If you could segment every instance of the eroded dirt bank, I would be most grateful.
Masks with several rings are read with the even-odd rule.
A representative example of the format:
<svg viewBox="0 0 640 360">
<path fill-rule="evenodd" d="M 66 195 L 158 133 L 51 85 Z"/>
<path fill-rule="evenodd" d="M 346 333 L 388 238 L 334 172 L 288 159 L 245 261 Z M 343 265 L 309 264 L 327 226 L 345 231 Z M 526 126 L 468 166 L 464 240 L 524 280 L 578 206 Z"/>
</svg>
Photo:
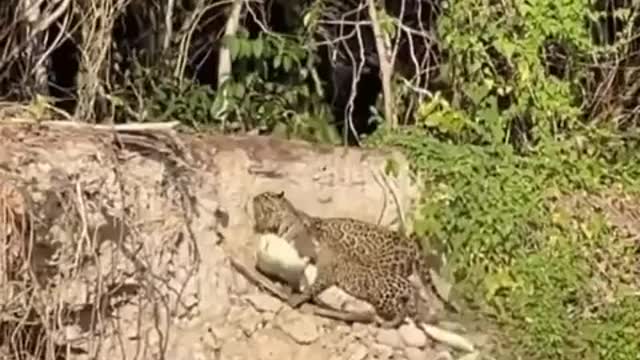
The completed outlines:
<svg viewBox="0 0 640 360">
<path fill-rule="evenodd" d="M 263 137 L 190 136 L 169 131 L 111 131 L 56 125 L 0 124 L 0 178 L 8 186 L 21 190 L 34 222 L 34 234 L 30 238 L 31 259 L 18 275 L 1 283 L 3 306 L 23 304 L 15 308 L 35 310 L 39 318 L 58 318 L 48 326 L 50 343 L 65 344 L 59 350 L 70 358 L 185 359 L 452 359 L 451 350 L 432 341 L 417 329 L 406 325 L 397 330 L 381 330 L 369 325 L 350 325 L 295 311 L 253 286 L 229 266 L 229 256 L 251 263 L 256 245 L 247 203 L 254 194 L 267 190 L 284 190 L 294 203 L 306 211 L 321 216 L 348 216 L 393 226 L 398 216 L 397 201 L 407 213 L 419 193 L 409 177 L 407 165 L 399 154 L 318 146 Z M 399 166 L 397 175 L 384 179 L 384 168 L 391 157 Z M 18 326 L 4 318 L 6 328 Z M 479 334 L 468 334 L 468 338 L 481 340 Z M 37 279 L 37 289 L 31 289 L 33 282 L 27 279 Z"/>
</svg>

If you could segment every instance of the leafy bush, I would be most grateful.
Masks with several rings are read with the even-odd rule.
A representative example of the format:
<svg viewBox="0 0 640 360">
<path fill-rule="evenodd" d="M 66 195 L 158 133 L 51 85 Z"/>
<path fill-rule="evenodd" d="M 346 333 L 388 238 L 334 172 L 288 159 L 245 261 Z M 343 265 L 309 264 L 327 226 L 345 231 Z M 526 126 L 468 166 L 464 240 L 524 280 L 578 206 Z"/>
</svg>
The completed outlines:
<svg viewBox="0 0 640 360">
<path fill-rule="evenodd" d="M 416 113 L 416 123 L 432 132 L 463 143 L 490 144 L 509 142 L 525 149 L 541 141 L 561 140 L 582 128 L 584 123 L 594 122 L 595 118 L 585 118 L 594 98 L 592 94 L 598 86 L 593 86 L 593 78 L 604 65 L 596 62 L 614 58 L 623 59 L 628 57 L 626 44 L 632 40 L 628 33 L 620 33 L 612 46 L 604 46 L 592 33 L 603 28 L 593 20 L 613 16 L 603 11 L 595 11 L 591 2 L 586 0 L 556 1 L 549 0 L 502 2 L 483 0 L 459 0 L 452 2 L 439 21 L 439 29 L 446 58 L 442 71 L 449 84 L 448 88 L 422 104 Z M 637 15 L 631 13 L 622 20 L 631 25 Z M 609 61 L 612 72 L 605 76 L 614 77 L 616 65 Z"/>
<path fill-rule="evenodd" d="M 234 60 L 234 80 L 226 82 L 216 100 L 217 115 L 231 122 L 245 122 L 247 129 L 264 128 L 274 134 L 288 137 L 295 136 L 308 140 L 335 143 L 340 143 L 339 133 L 331 126 L 331 112 L 323 98 L 322 86 L 315 70 L 315 55 L 312 48 L 305 44 L 305 35 L 290 36 L 262 33 L 256 39 L 249 39 L 247 32 L 240 32 L 236 37 L 224 39 Z"/>
<path fill-rule="evenodd" d="M 444 272 L 450 274 L 469 304 L 501 327 L 509 346 L 501 358 L 546 359 L 636 359 L 640 349 L 637 341 L 640 331 L 636 325 L 640 308 L 637 256 L 640 245 L 604 219 L 607 206 L 593 205 L 594 199 L 632 197 L 636 210 L 640 209 L 638 155 L 632 151 L 624 162 L 611 163 L 602 156 L 585 157 L 573 142 L 557 142 L 555 146 L 527 156 L 517 155 L 509 145 L 486 146 L 451 144 L 425 136 L 425 132 L 413 130 L 392 134 L 379 134 L 375 141 L 405 149 L 416 171 L 422 174 L 426 185 L 424 195 L 415 216 L 415 231 L 429 241 L 431 246 L 444 250 L 450 261 Z"/>
<path fill-rule="evenodd" d="M 229 49 L 233 62 L 232 75 L 217 91 L 210 86 L 174 76 L 171 55 L 163 63 L 150 68 L 135 66 L 133 72 L 125 75 L 127 86 L 122 90 L 109 96 L 118 109 L 126 110 L 119 116 L 128 117 L 131 113 L 141 121 L 163 121 L 176 120 L 195 129 L 212 128 L 225 132 L 245 132 L 255 129 L 285 137 L 297 137 L 316 142 L 340 143 L 340 136 L 331 124 L 331 113 L 322 96 L 322 87 L 315 73 L 314 52 L 305 45 L 303 35 L 287 36 L 272 33 L 263 33 L 254 39 L 249 39 L 246 31 L 240 31 L 236 36 L 222 39 Z"/>
</svg>

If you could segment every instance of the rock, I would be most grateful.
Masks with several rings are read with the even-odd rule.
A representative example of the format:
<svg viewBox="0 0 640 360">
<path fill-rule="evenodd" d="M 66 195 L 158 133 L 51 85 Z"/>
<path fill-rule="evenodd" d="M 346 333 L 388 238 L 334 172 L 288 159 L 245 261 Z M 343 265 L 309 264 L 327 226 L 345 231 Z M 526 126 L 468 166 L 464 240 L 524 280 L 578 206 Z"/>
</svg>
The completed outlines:
<svg viewBox="0 0 640 360">
<path fill-rule="evenodd" d="M 398 331 L 405 345 L 410 347 L 421 348 L 425 346 L 427 342 L 427 338 L 424 332 L 413 324 L 406 324 L 399 327 Z"/>
<path fill-rule="evenodd" d="M 231 341 L 225 342 L 220 351 L 221 358 L 226 359 L 248 359 L 251 355 L 249 351 L 248 347 L 246 343 L 242 341 L 238 341 L 234 340 L 235 341 Z"/>
<path fill-rule="evenodd" d="M 314 316 L 297 312 L 298 311 L 288 310 L 280 313 L 275 319 L 275 326 L 279 328 L 288 335 L 295 341 L 300 344 L 309 344 L 317 340 L 320 336 L 319 330 L 315 322 Z"/>
<path fill-rule="evenodd" d="M 211 326 L 207 329 L 210 335 L 216 342 L 225 343 L 230 340 L 237 338 L 239 338 L 243 335 L 243 331 L 233 324 L 226 322 L 218 325 Z"/>
<path fill-rule="evenodd" d="M 440 321 L 437 325 L 443 329 L 453 332 L 463 333 L 467 331 L 463 324 L 457 323 L 459 322 L 447 321 Z"/>
<path fill-rule="evenodd" d="M 480 357 L 480 352 L 476 351 L 471 353 L 470 353 L 463 356 L 458 359 L 459 360 L 478 360 Z"/>
<path fill-rule="evenodd" d="M 357 339 L 363 339 L 367 337 L 370 333 L 370 327 L 364 324 L 360 323 L 354 323 L 351 328 L 350 334 L 356 338 Z"/>
<path fill-rule="evenodd" d="M 432 338 L 437 341 L 448 345 L 448 346 L 468 352 L 474 352 L 474 345 L 470 341 L 463 337 L 459 335 L 449 331 L 441 329 L 437 327 L 427 324 L 422 324 L 422 327 L 428 335 Z"/>
<path fill-rule="evenodd" d="M 394 329 L 380 329 L 376 337 L 376 342 L 382 345 L 388 346 L 392 348 L 400 348 L 403 346 L 403 342 L 398 331 Z"/>
<path fill-rule="evenodd" d="M 427 354 L 422 350 L 418 348 L 414 347 L 409 347 L 405 349 L 405 355 L 407 359 L 408 360 L 428 360 Z"/>
<path fill-rule="evenodd" d="M 294 360 L 296 345 L 287 336 L 280 331 L 275 329 L 263 329 L 263 330 L 256 332 L 248 344 L 238 344 L 238 346 L 243 346 L 247 348 L 252 356 L 246 358 L 247 360 L 251 359 L 262 360 Z"/>
<path fill-rule="evenodd" d="M 367 357 L 368 353 L 368 351 L 366 347 L 360 343 L 351 343 L 347 348 L 345 352 L 346 352 L 348 360 L 363 360 Z"/>
<path fill-rule="evenodd" d="M 351 327 L 344 323 L 338 323 L 333 329 L 335 332 L 343 334 L 352 334 L 356 332 L 355 328 L 356 327 L 352 326 Z M 355 325 L 357 324 L 352 324 Z"/>
<path fill-rule="evenodd" d="M 295 356 L 295 360 L 326 360 L 330 358 L 331 352 L 327 348 L 316 342 L 310 345 L 306 346 L 302 346 Z"/>
<path fill-rule="evenodd" d="M 481 333 L 470 333 L 472 334 L 467 334 L 466 337 L 471 343 L 473 343 L 476 348 L 479 348 L 485 350 L 490 350 L 493 346 L 491 337 L 489 335 Z"/>
<path fill-rule="evenodd" d="M 262 322 L 262 316 L 257 310 L 252 307 L 233 307 L 229 314 L 227 318 L 228 322 L 232 323 L 236 326 L 241 329 L 246 336 L 250 336 L 258 329 Z"/>
<path fill-rule="evenodd" d="M 454 359 L 450 352 L 446 351 L 439 351 L 433 358 L 433 360 L 452 360 Z"/>
<path fill-rule="evenodd" d="M 207 331 L 206 324 L 199 323 L 184 324 L 187 326 L 177 326 L 172 329 L 173 335 L 169 337 L 166 349 L 165 357 L 169 359 L 183 360 L 192 359 L 200 359 L 204 360 L 215 356 L 215 352 L 221 347 L 213 337 L 211 333 Z M 149 354 L 149 358 L 155 358 L 155 355 Z"/>
<path fill-rule="evenodd" d="M 257 293 L 255 294 L 247 295 L 243 297 L 257 310 L 263 312 L 277 312 L 281 309 L 283 305 L 281 301 L 274 297 L 264 293 Z"/>
<path fill-rule="evenodd" d="M 393 348 L 387 345 L 379 344 L 375 344 L 371 345 L 371 355 L 380 360 L 385 360 L 390 359 L 393 354 Z"/>
</svg>

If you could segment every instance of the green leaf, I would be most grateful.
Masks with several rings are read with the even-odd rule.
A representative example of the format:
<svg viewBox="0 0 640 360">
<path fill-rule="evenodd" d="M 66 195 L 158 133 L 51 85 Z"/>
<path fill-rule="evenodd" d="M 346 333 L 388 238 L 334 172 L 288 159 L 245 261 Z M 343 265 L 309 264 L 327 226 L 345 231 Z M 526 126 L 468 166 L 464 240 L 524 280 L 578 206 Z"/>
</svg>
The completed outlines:
<svg viewBox="0 0 640 360">
<path fill-rule="evenodd" d="M 240 45 L 241 49 L 240 53 L 242 58 L 248 58 L 252 57 L 253 53 L 253 50 L 252 41 L 247 39 L 243 39 Z"/>
<path fill-rule="evenodd" d="M 263 53 L 264 47 L 264 40 L 261 38 L 257 38 L 253 43 L 253 52 L 255 57 L 257 58 L 261 58 Z"/>
<path fill-rule="evenodd" d="M 243 84 L 241 83 L 239 83 L 234 86 L 234 88 L 233 95 L 237 98 L 243 98 L 245 95 L 246 90 Z"/>
<path fill-rule="evenodd" d="M 470 98 L 474 105 L 479 106 L 484 98 L 488 95 L 491 90 L 492 90 L 489 84 L 483 83 L 481 84 L 471 84 L 464 87 L 464 91 L 466 95 Z"/>
<path fill-rule="evenodd" d="M 486 125 L 487 123 L 491 133 L 492 139 L 497 143 L 503 142 L 504 132 L 504 128 L 503 130 L 504 123 L 502 118 L 498 110 L 497 105 L 497 100 L 495 96 L 491 96 L 487 101 L 489 104 L 489 106 L 479 111 L 478 115 L 482 120 Z"/>
<path fill-rule="evenodd" d="M 227 46 L 230 52 L 232 59 L 237 59 L 239 55 L 240 48 L 240 44 L 238 39 L 236 38 L 227 38 Z"/>
<path fill-rule="evenodd" d="M 283 69 L 287 72 L 289 72 L 291 70 L 292 64 L 291 60 L 288 56 L 284 56 L 282 66 L 283 64 Z"/>
</svg>

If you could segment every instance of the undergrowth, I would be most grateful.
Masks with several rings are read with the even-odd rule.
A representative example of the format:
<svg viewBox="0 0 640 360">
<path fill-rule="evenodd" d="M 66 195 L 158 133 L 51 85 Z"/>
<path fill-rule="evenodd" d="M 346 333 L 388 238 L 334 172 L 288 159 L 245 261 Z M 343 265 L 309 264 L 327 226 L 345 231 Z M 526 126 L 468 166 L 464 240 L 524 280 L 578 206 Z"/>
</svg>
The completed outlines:
<svg viewBox="0 0 640 360">
<path fill-rule="evenodd" d="M 632 206 L 640 185 L 636 154 L 621 154 L 615 163 L 602 156 L 583 156 L 572 142 L 557 142 L 527 156 L 518 155 L 508 146 L 477 146 L 439 141 L 413 129 L 403 133 L 378 135 L 375 142 L 399 147 L 405 150 L 415 171 L 423 175 L 426 187 L 415 217 L 415 230 L 434 246 L 442 249 L 448 256 L 449 263 L 444 270 L 454 281 L 471 309 L 501 328 L 508 351 L 499 357 L 506 359 L 638 359 L 640 352 L 640 311 L 638 259 L 640 243 L 605 219 L 608 212 L 615 210 L 604 205 L 628 197 L 627 206 Z M 635 203 L 640 209 L 640 196 Z"/>
</svg>

